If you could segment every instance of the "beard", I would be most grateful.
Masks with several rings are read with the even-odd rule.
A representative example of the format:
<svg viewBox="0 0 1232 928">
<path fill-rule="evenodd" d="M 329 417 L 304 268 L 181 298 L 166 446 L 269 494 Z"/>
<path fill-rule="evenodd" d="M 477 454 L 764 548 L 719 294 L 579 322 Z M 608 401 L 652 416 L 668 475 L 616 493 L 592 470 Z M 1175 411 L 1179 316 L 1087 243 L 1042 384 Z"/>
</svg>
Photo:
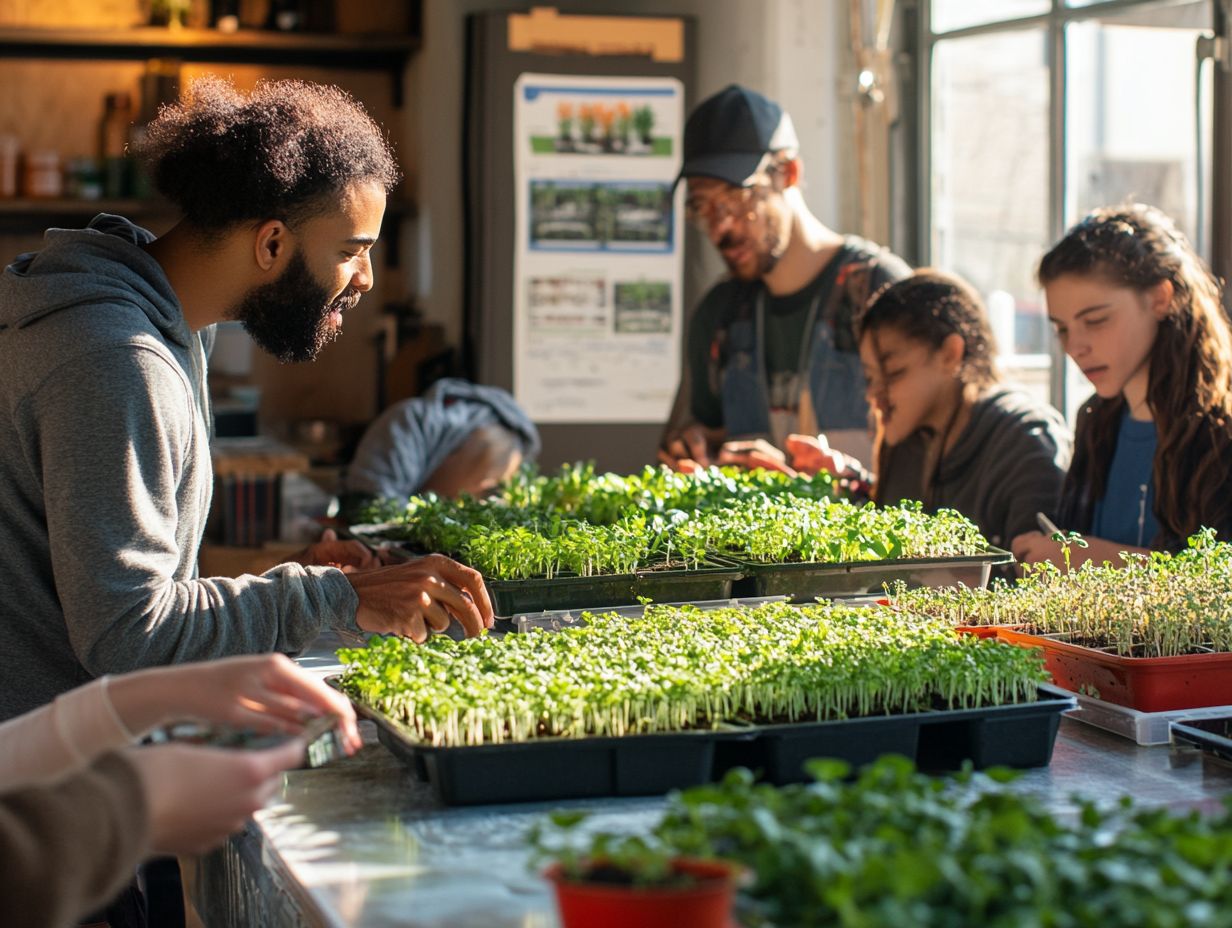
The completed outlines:
<svg viewBox="0 0 1232 928">
<path fill-rule="evenodd" d="M 751 252 L 753 260 L 752 266 L 747 268 L 728 261 L 726 255 L 722 255 L 724 249 L 744 246 L 749 243 L 749 238 L 740 238 L 729 231 L 717 245 L 731 274 L 739 280 L 753 281 L 762 278 L 775 268 L 785 249 L 785 240 L 772 222 L 766 228 L 759 240 L 752 244 Z"/>
<path fill-rule="evenodd" d="M 350 286 L 333 300 L 329 300 L 329 289 L 314 278 L 301 251 L 297 249 L 280 278 L 250 290 L 228 316 L 239 321 L 256 344 L 283 363 L 296 363 L 314 360 L 325 346 L 337 338 L 340 329 L 332 320 L 333 313 L 342 313 L 354 307 L 362 294 Z"/>
</svg>

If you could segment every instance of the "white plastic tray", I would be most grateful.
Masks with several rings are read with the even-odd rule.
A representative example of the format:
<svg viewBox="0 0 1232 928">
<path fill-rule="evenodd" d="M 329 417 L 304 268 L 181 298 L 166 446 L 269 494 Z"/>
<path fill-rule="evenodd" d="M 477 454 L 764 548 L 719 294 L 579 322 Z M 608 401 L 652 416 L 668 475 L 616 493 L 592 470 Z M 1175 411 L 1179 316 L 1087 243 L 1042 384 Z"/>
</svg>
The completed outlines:
<svg viewBox="0 0 1232 928">
<path fill-rule="evenodd" d="M 1065 715 L 1070 718 L 1114 733 L 1144 746 L 1169 744 L 1171 740 L 1170 728 L 1173 721 L 1185 718 L 1196 719 L 1232 715 L 1232 706 L 1205 707 L 1149 713 L 1136 710 L 1080 694 L 1075 694 L 1078 706 Z"/>
</svg>

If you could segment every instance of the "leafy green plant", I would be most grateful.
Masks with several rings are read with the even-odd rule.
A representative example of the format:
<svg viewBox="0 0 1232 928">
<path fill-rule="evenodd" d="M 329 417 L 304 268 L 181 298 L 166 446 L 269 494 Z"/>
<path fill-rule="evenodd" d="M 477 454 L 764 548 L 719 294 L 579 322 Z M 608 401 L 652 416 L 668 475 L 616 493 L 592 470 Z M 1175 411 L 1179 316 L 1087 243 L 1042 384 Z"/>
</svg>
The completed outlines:
<svg viewBox="0 0 1232 928">
<path fill-rule="evenodd" d="M 1232 800 L 1212 816 L 1136 808 L 1129 800 L 1110 805 L 1074 798 L 1079 813 L 1072 821 L 1055 818 L 1035 796 L 1014 791 L 1012 771 L 967 772 L 948 780 L 919 775 L 905 759 L 888 756 L 865 768 L 853 782 L 847 765 L 836 761 L 811 761 L 814 783 L 780 788 L 755 783 L 749 771 L 735 770 L 720 784 L 697 787 L 673 796 L 646 842 L 683 855 L 719 858 L 744 864 L 754 874 L 740 906 L 742 925 L 864 928 L 905 925 L 933 928 L 954 926 L 1096 928 L 1115 926 L 1225 926 L 1232 907 Z M 594 846 L 619 837 L 598 832 L 589 838 Z"/>
<path fill-rule="evenodd" d="M 904 620 L 889 610 L 822 604 L 802 607 L 779 602 L 751 608 L 648 607 L 643 618 L 584 614 L 584 626 L 458 641 L 437 635 L 421 646 L 398 638 L 373 639 L 366 648 L 339 651 L 347 667 L 341 683 L 350 695 L 401 723 L 418 742 L 447 746 L 713 728 L 725 722 L 789 722 L 1003 704 L 1032 700 L 1045 674 L 1039 652 L 954 635 L 947 625 L 930 619 Z"/>
<path fill-rule="evenodd" d="M 688 875 L 674 872 L 671 864 L 677 853 L 653 836 L 598 834 L 592 836 L 582 833 L 581 826 L 587 814 L 577 810 L 559 810 L 534 824 L 528 832 L 526 840 L 531 849 L 531 860 L 537 866 L 559 862 L 565 879 L 575 882 L 617 882 L 639 887 L 652 886 L 688 885 L 693 881 Z"/>
<path fill-rule="evenodd" d="M 382 536 L 458 557 L 492 579 L 552 578 L 563 572 L 585 576 L 673 566 L 696 568 L 710 554 L 728 554 L 763 562 L 862 561 L 917 557 L 941 557 L 979 553 L 988 546 L 974 524 L 952 511 L 925 515 L 918 503 L 894 507 L 857 506 L 835 497 L 835 486 L 827 474 L 813 478 L 731 468 L 708 468 L 688 476 L 652 466 L 635 475 L 596 474 L 592 465 L 570 465 L 548 478 L 527 469 L 508 482 L 494 500 L 442 499 L 430 494 L 410 499 L 398 519 L 386 520 Z M 373 507 L 371 513 L 389 516 L 388 508 Z"/>
<path fill-rule="evenodd" d="M 1123 566 L 1087 562 L 1075 570 L 1060 570 L 1048 563 L 1026 568 L 1026 576 L 1014 587 L 997 581 L 987 590 L 960 588 L 909 590 L 900 585 L 891 591 L 891 605 L 901 613 L 934 618 L 960 625 L 1020 625 L 1035 633 L 1060 636 L 1075 643 L 1107 649 L 1126 657 L 1162 657 L 1232 650 L 1232 546 L 1216 540 L 1214 532 L 1207 528 L 1189 539 L 1187 548 L 1179 553 L 1122 554 Z"/>
</svg>

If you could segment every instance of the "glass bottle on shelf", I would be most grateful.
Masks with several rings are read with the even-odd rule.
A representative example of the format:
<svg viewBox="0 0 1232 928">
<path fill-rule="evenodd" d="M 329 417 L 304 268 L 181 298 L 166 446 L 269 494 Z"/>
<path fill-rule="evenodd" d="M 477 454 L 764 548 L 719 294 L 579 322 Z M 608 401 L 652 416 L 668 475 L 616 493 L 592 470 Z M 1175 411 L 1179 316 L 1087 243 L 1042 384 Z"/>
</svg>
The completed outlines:
<svg viewBox="0 0 1232 928">
<path fill-rule="evenodd" d="M 126 150 L 130 127 L 133 121 L 133 107 L 131 94 L 121 92 L 106 94 L 104 112 L 99 135 L 99 156 L 102 167 L 104 197 L 121 198 L 131 195 L 131 169 Z"/>
</svg>

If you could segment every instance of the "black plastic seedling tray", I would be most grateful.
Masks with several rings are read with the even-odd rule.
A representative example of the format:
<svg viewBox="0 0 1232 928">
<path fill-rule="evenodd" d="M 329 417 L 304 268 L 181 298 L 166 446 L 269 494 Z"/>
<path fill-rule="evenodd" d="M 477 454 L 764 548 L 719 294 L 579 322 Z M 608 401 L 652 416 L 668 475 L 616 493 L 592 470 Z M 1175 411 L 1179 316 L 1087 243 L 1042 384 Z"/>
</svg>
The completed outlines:
<svg viewBox="0 0 1232 928">
<path fill-rule="evenodd" d="M 586 577 L 566 576 L 520 580 L 485 580 L 495 615 L 506 618 L 520 613 L 565 610 L 594 609 L 634 605 L 644 598 L 656 602 L 682 602 L 731 598 L 733 585 L 742 575 L 742 570 L 733 564 L 717 561 L 697 569 L 671 569 L 645 570 L 632 573 Z"/>
<path fill-rule="evenodd" d="M 1176 743 L 1182 743 L 1194 746 L 1203 752 L 1226 762 L 1232 762 L 1232 716 L 1222 716 L 1210 718 L 1183 718 L 1171 723 L 1170 729 L 1172 740 Z"/>
<path fill-rule="evenodd" d="M 711 782 L 718 733 L 703 731 L 633 735 L 619 738 L 547 739 L 514 743 L 458 747 L 431 747 L 417 742 L 392 720 L 370 710 L 365 715 L 376 722 L 379 740 L 430 784 L 438 800 L 445 805 L 491 804 L 620 796 L 661 795 L 669 791 Z"/>
<path fill-rule="evenodd" d="M 888 752 L 912 758 L 923 771 L 959 770 L 969 760 L 978 769 L 992 766 L 1027 767 L 1046 766 L 1050 761 L 1061 715 L 1077 705 L 1073 696 L 1051 687 L 1040 686 L 1037 701 L 976 709 L 944 710 L 833 721 L 751 726 L 752 739 L 722 743 L 716 745 L 716 778 L 737 765 L 759 772 L 764 780 L 778 785 L 809 780 L 804 761 L 821 757 L 845 760 L 856 770 Z"/>
<path fill-rule="evenodd" d="M 923 771 L 957 770 L 968 760 L 978 769 L 992 766 L 1031 767 L 1049 764 L 1061 715 L 1076 705 L 1073 695 L 1043 685 L 1035 702 L 968 710 L 948 710 L 813 723 L 735 726 L 721 729 L 597 738 L 555 739 L 461 747 L 435 747 L 418 742 L 409 731 L 390 718 L 359 702 L 356 711 L 376 724 L 380 741 L 431 785 L 438 800 L 447 806 L 662 794 L 671 790 L 716 781 L 734 767 L 748 767 L 774 785 L 808 781 L 804 762 L 819 757 L 843 759 L 857 769 L 890 752 L 912 758 Z"/>
<path fill-rule="evenodd" d="M 1001 549 L 990 547 L 981 554 L 946 558 L 925 558 L 854 562 L 760 563 L 726 555 L 743 570 L 743 577 L 734 587 L 736 596 L 790 595 L 794 601 L 808 601 L 821 597 L 881 594 L 886 586 L 902 580 L 909 587 L 941 587 L 961 584 L 971 588 L 987 586 L 992 567 L 1012 563 L 1013 555 Z"/>
</svg>

